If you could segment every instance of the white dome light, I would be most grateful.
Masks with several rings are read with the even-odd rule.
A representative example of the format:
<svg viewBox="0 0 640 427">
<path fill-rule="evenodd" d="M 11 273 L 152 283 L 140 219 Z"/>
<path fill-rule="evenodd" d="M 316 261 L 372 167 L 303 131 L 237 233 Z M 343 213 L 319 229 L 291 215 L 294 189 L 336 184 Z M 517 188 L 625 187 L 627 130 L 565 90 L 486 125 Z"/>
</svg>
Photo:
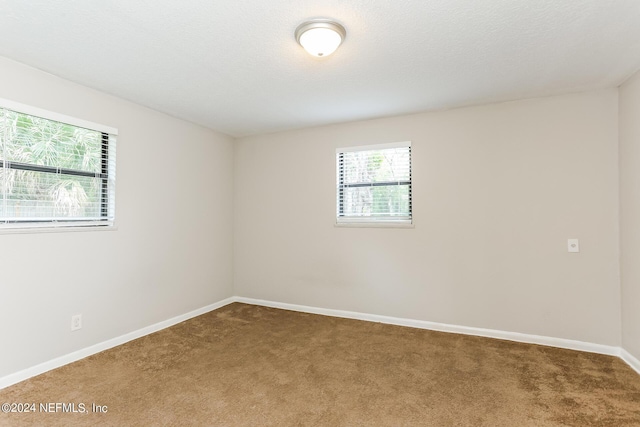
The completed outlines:
<svg viewBox="0 0 640 427">
<path fill-rule="evenodd" d="M 312 55 L 319 57 L 328 56 L 336 50 L 342 42 L 346 36 L 346 31 L 344 27 L 336 22 L 324 19 L 319 19 L 305 22 L 298 27 L 295 32 L 296 39 L 303 48 Z"/>
</svg>

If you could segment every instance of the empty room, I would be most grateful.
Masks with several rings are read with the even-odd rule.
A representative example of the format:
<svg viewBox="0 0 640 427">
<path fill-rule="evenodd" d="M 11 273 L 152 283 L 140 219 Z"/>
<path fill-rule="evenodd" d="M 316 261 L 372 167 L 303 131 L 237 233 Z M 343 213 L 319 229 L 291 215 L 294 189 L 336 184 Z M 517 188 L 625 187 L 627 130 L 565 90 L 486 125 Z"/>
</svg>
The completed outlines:
<svg viewBox="0 0 640 427">
<path fill-rule="evenodd" d="M 235 1 L 4 1 L 0 8 L 0 426 L 640 426 L 640 2 L 579 0 Z"/>
</svg>

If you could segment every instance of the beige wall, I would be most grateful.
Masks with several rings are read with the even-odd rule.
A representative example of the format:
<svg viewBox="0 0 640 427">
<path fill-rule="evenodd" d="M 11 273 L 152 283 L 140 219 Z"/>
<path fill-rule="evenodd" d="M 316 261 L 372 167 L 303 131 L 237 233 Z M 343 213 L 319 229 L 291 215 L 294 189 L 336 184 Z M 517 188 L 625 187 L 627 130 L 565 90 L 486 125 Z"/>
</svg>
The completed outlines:
<svg viewBox="0 0 640 427">
<path fill-rule="evenodd" d="M 618 89 L 600 91 L 344 124 L 240 139 L 235 146 L 235 175 L 234 284 L 236 295 L 291 303 L 563 338 L 616 346 L 620 345 L 620 293 L 618 271 Z M 412 140 L 415 229 L 335 228 L 335 147 Z M 580 238 L 581 253 L 567 254 L 567 238 Z"/>
<path fill-rule="evenodd" d="M 620 218 L 621 252 L 622 304 L 622 341 L 623 347 L 636 358 L 640 360 L 640 72 L 620 87 L 620 197 L 621 213 Z"/>
<path fill-rule="evenodd" d="M 231 247 L 233 139 L 209 130 L 86 88 L 4 59 L 0 59 L 0 97 L 118 128 L 116 211 L 118 231 L 36 234 L 0 235 L 0 377 L 57 357 L 199 308 L 233 295 Z M 70 332 L 71 315 L 82 312 L 84 325 L 80 331 Z"/>
<path fill-rule="evenodd" d="M 622 207 L 622 344 L 638 358 L 640 354 L 640 271 L 633 259 L 640 250 L 640 234 L 634 231 L 640 208 L 633 197 L 640 191 L 640 129 L 635 118 L 640 112 L 640 77 L 622 87 L 619 101 L 617 89 L 344 124 L 240 139 L 234 143 L 231 138 L 0 58 L 0 97 L 118 128 L 117 231 L 12 235 L 0 234 L 0 330 L 4 351 L 0 351 L 0 377 L 235 295 L 307 305 L 556 337 L 616 346 L 621 345 L 618 221 L 619 193 Z M 335 228 L 335 147 L 412 140 L 415 229 Z M 582 253 L 566 253 L 566 238 L 580 237 Z M 83 313 L 83 330 L 69 332 L 71 314 Z M 618 124 L 621 132 L 620 193 L 618 187 Z"/>
</svg>

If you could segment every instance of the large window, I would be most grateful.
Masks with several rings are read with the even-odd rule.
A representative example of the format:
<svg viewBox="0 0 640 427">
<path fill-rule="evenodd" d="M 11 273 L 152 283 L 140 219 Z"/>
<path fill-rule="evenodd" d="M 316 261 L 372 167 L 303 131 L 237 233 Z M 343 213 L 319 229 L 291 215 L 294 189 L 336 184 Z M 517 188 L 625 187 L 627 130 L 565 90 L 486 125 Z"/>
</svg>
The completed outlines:
<svg viewBox="0 0 640 427">
<path fill-rule="evenodd" d="M 337 224 L 345 223 L 412 224 L 412 218 L 411 146 L 410 142 L 338 149 L 336 154 L 337 168 Z"/>
<path fill-rule="evenodd" d="M 111 128 L 0 99 L 0 229 L 10 228 L 104 226 L 113 225 L 115 210 L 115 139 L 117 131 Z"/>
</svg>

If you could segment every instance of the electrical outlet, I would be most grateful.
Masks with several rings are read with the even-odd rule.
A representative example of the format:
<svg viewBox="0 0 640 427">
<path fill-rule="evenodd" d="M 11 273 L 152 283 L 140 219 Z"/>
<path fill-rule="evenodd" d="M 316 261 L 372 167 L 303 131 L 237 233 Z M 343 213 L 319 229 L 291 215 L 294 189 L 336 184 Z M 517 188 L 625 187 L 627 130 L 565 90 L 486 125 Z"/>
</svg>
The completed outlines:
<svg viewBox="0 0 640 427">
<path fill-rule="evenodd" d="M 579 245 L 579 240 L 574 238 L 570 239 L 568 239 L 568 252 L 572 253 L 576 253 L 580 252 Z"/>
<path fill-rule="evenodd" d="M 71 319 L 71 331 L 75 331 L 81 329 L 82 327 L 82 315 L 80 314 L 76 314 L 78 315 L 73 315 Z"/>
</svg>

